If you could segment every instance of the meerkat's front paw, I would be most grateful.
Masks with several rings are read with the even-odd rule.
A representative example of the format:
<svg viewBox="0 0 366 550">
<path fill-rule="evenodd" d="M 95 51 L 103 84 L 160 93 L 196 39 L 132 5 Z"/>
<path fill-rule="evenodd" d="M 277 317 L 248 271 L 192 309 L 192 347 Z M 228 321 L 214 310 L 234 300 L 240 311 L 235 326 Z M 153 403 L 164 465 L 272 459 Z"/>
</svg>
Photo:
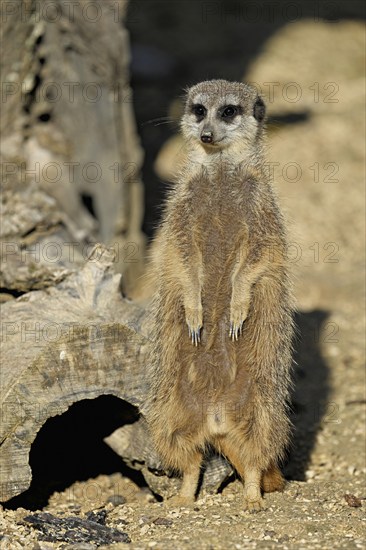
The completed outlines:
<svg viewBox="0 0 366 550">
<path fill-rule="evenodd" d="M 189 336 L 193 344 L 196 346 L 200 343 L 200 335 L 203 324 L 202 308 L 198 309 L 186 309 L 186 322 L 188 326 L 188 330 Z"/>
<path fill-rule="evenodd" d="M 249 307 L 244 305 L 240 306 L 233 306 L 232 304 L 230 314 L 230 322 L 229 335 L 233 341 L 237 341 L 239 336 L 242 332 L 243 324 L 247 317 Z"/>
</svg>

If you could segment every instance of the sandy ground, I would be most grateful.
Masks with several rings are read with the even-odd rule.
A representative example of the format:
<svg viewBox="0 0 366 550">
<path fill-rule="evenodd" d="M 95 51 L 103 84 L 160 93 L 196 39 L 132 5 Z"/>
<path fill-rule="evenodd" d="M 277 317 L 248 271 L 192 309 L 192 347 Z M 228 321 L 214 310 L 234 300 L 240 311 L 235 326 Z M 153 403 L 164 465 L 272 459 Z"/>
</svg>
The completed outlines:
<svg viewBox="0 0 366 550">
<path fill-rule="evenodd" d="M 85 519 L 88 512 L 106 512 L 97 518 L 108 526 L 128 534 L 132 543 L 116 542 L 99 548 L 214 549 L 280 548 L 287 549 L 349 549 L 364 548 L 366 527 L 365 445 L 364 306 L 364 157 L 363 57 L 364 31 L 360 23 L 315 23 L 304 21 L 284 28 L 269 39 L 260 55 L 247 70 L 245 79 L 259 83 L 276 82 L 275 96 L 269 110 L 278 121 L 269 125 L 270 158 L 274 172 L 274 182 L 289 220 L 290 241 L 289 256 L 294 268 L 299 330 L 296 348 L 295 388 L 293 410 L 295 433 L 285 472 L 289 481 L 283 494 L 265 495 L 267 510 L 253 516 L 242 510 L 242 488 L 238 480 L 228 484 L 219 495 L 201 495 L 193 508 L 169 508 L 119 474 L 76 483 L 62 493 L 55 493 L 44 510 L 60 518 L 74 516 Z M 89 550 L 97 548 L 96 542 L 66 543 L 74 534 L 65 528 L 63 541 L 47 542 L 41 532 L 23 518 L 36 513 L 19 509 L 0 511 L 0 550 L 24 548 L 36 550 L 55 548 Z M 288 82 L 296 82 L 302 91 L 301 100 L 292 101 L 298 87 L 288 88 Z M 297 115 L 298 122 L 284 125 L 281 115 Z"/>
</svg>

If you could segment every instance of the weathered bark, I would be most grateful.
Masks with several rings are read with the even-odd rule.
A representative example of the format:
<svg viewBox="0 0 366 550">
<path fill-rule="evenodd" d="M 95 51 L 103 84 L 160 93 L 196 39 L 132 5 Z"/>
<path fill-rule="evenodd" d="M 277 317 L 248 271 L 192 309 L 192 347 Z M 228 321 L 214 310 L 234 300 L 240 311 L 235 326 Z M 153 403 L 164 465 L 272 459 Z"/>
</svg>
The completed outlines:
<svg viewBox="0 0 366 550">
<path fill-rule="evenodd" d="M 24 187 L 15 176 L 11 179 L 3 184 L 1 196 L 1 213 L 0 236 L 1 240 L 0 263 L 0 286 L 2 290 L 0 300 L 5 301 L 11 298 L 12 291 L 15 295 L 31 290 L 45 288 L 62 280 L 71 270 L 82 265 L 91 251 L 88 241 L 78 235 L 76 227 L 67 216 L 58 209 L 56 201 L 39 188 L 35 182 Z"/>
</svg>

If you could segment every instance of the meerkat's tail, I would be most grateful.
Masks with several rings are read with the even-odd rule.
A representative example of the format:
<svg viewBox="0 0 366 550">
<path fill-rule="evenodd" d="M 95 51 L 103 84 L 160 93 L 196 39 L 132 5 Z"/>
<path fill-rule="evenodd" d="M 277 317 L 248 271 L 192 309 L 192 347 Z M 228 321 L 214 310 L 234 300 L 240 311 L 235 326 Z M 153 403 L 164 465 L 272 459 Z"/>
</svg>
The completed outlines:
<svg viewBox="0 0 366 550">
<path fill-rule="evenodd" d="M 277 465 L 271 465 L 264 473 L 262 479 L 261 486 L 263 491 L 266 492 L 283 491 L 286 483 L 284 478 L 282 474 Z"/>
</svg>

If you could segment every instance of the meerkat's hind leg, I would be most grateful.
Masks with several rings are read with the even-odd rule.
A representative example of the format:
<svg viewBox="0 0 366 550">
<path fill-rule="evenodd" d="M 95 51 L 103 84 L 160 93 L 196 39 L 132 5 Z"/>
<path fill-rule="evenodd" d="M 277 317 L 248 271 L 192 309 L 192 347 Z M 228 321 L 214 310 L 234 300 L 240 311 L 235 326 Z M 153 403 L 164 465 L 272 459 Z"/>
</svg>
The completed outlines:
<svg viewBox="0 0 366 550">
<path fill-rule="evenodd" d="M 179 494 L 167 500 L 167 504 L 173 506 L 184 506 L 193 504 L 195 500 L 195 496 L 197 491 L 201 465 L 202 461 L 202 453 L 196 452 L 190 456 L 189 464 L 188 464 L 183 471 L 183 479 Z"/>
<path fill-rule="evenodd" d="M 250 468 L 246 468 L 245 473 L 244 498 L 244 502 L 245 508 L 250 512 L 258 512 L 265 509 L 265 504 L 261 494 L 260 482 L 261 482 L 262 473 L 260 469 L 256 467 L 252 467 Z"/>
<path fill-rule="evenodd" d="M 261 484 L 262 472 L 260 468 L 245 464 L 242 454 L 237 450 L 241 447 L 237 441 L 231 441 L 227 436 L 220 441 L 218 448 L 232 464 L 241 478 L 244 484 L 244 508 L 251 512 L 257 512 L 265 509 L 265 503 L 261 495 Z"/>
</svg>

